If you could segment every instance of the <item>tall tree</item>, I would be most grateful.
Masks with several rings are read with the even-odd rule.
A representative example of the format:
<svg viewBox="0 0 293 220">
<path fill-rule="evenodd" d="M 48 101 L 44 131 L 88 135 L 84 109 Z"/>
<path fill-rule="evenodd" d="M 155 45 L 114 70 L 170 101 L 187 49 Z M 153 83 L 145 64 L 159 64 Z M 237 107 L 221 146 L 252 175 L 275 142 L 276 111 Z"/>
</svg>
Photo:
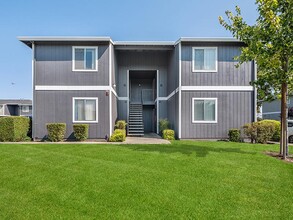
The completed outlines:
<svg viewBox="0 0 293 220">
<path fill-rule="evenodd" d="M 293 4 L 293 0 L 256 0 L 257 9 L 259 13 L 259 15 L 254 25 L 248 25 L 242 17 L 240 8 L 236 6 L 236 12 L 235 16 L 231 11 L 226 11 L 227 19 L 229 20 L 225 21 L 222 17 L 219 17 L 220 24 L 232 33 L 234 37 L 246 43 L 247 47 L 243 47 L 241 50 L 241 54 L 238 58 L 240 64 L 247 61 L 255 60 L 261 73 L 253 84 L 257 86 L 260 89 L 264 89 L 264 93 L 266 92 L 268 87 L 277 94 L 277 93 L 281 93 L 281 133 L 280 152 L 285 160 L 286 159 L 287 153 L 287 102 L 288 86 L 292 88 L 293 82 Z"/>
</svg>

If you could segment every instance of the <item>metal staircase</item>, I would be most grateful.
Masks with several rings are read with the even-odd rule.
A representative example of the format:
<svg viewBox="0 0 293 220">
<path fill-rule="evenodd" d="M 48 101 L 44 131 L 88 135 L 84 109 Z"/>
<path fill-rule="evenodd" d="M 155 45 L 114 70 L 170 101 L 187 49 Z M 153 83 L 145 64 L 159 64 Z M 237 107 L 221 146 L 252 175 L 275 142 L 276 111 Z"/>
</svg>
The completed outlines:
<svg viewBox="0 0 293 220">
<path fill-rule="evenodd" d="M 143 114 L 142 104 L 131 104 L 130 102 L 129 108 L 129 112 L 128 131 L 128 135 L 133 136 L 143 136 L 144 134 Z"/>
</svg>

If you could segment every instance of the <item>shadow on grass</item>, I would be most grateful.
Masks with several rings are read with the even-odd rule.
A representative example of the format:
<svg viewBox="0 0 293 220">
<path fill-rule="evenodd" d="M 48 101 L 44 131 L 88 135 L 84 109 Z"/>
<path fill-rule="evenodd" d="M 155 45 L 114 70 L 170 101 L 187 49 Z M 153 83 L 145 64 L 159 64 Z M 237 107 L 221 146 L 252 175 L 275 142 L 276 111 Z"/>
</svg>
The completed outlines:
<svg viewBox="0 0 293 220">
<path fill-rule="evenodd" d="M 223 153 L 229 153 L 246 154 L 253 155 L 257 154 L 254 152 L 250 152 L 244 151 L 239 148 L 229 148 L 217 147 L 215 143 L 215 146 L 203 146 L 191 144 L 183 144 L 181 145 L 127 145 L 124 147 L 137 151 L 158 152 L 167 154 L 178 153 L 184 154 L 190 156 L 191 154 L 195 152 L 197 157 L 206 157 L 210 152 Z"/>
</svg>

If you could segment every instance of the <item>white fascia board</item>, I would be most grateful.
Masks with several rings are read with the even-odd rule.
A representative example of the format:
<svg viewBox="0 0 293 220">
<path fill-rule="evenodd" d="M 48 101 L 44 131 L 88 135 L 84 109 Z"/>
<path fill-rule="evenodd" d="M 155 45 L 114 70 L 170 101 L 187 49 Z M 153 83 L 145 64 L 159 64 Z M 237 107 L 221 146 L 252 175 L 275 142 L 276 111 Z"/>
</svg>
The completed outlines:
<svg viewBox="0 0 293 220">
<path fill-rule="evenodd" d="M 240 43 L 243 42 L 235 38 L 229 37 L 181 37 L 175 42 L 175 46 L 176 45 L 181 42 L 236 42 Z"/>
<path fill-rule="evenodd" d="M 254 87 L 252 86 L 182 86 L 181 90 L 186 91 L 254 91 Z"/>
<path fill-rule="evenodd" d="M 95 42 L 96 41 L 110 41 L 113 45 L 113 42 L 111 38 L 107 36 L 96 37 L 92 36 L 18 36 L 17 39 L 23 42 L 27 42 L 44 41 L 83 41 L 87 42 L 91 41 Z"/>
</svg>

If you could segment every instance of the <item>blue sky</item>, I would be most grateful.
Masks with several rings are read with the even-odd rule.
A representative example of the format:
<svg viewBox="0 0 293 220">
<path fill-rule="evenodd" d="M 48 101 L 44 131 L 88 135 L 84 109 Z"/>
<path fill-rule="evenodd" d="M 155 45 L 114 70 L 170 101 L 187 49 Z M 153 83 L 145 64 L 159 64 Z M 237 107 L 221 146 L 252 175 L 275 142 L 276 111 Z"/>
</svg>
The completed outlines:
<svg viewBox="0 0 293 220">
<path fill-rule="evenodd" d="M 103 1 L 97 0 L 0 0 L 0 26 L 1 30 L 0 41 L 2 52 L 0 55 L 1 66 L 0 71 L 1 76 L 0 85 L 0 98 L 32 98 L 31 69 L 31 50 L 26 46 L 17 40 L 17 36 L 109 36 L 114 40 L 151 40 L 174 41 L 181 37 L 231 37 L 230 33 L 220 26 L 218 20 L 219 15 L 224 16 L 225 10 L 233 10 L 235 5 L 241 6 L 243 16 L 248 23 L 253 24 L 257 16 L 256 7 L 253 0 L 143 0 L 105 0 Z"/>
</svg>

